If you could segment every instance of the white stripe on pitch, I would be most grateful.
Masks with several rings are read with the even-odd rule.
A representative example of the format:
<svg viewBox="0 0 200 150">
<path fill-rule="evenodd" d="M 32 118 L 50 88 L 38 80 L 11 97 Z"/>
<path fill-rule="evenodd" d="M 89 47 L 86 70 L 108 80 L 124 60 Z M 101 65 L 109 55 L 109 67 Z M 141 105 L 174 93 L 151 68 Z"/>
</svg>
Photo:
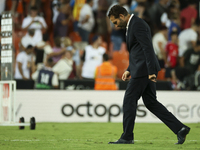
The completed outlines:
<svg viewBox="0 0 200 150">
<path fill-rule="evenodd" d="M 24 139 L 26 140 L 20 139 L 14 139 L 12 140 L 5 140 L 3 141 L 7 141 L 11 142 L 9 141 L 14 142 L 31 142 L 46 141 L 62 141 L 60 140 L 67 141 L 96 141 L 93 139 L 88 139 L 84 140 L 78 139 L 62 139 L 54 140 L 56 139 L 48 140 L 39 140 L 41 139 L 32 140 Z M 159 141 L 157 142 L 164 141 L 178 141 L 176 140 L 133 140 L 136 142 L 156 142 Z M 186 142 L 191 142 L 198 141 L 200 140 L 186 140 Z M 115 139 L 114 141 L 116 141 Z"/>
</svg>

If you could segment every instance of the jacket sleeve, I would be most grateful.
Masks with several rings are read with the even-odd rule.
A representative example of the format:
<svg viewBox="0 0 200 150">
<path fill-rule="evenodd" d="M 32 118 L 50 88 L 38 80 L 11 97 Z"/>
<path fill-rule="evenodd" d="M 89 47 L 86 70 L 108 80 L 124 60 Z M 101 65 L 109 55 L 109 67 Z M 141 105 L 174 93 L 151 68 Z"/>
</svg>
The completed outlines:
<svg viewBox="0 0 200 150">
<path fill-rule="evenodd" d="M 131 72 L 130 71 L 130 64 L 127 69 L 127 71 Z"/>
<path fill-rule="evenodd" d="M 152 41 L 149 27 L 143 22 L 138 22 L 134 24 L 133 28 L 134 34 L 144 53 L 146 61 L 146 63 L 148 70 L 148 74 L 150 75 L 155 74 L 157 73 L 155 65 L 155 53 L 152 45 Z"/>
</svg>

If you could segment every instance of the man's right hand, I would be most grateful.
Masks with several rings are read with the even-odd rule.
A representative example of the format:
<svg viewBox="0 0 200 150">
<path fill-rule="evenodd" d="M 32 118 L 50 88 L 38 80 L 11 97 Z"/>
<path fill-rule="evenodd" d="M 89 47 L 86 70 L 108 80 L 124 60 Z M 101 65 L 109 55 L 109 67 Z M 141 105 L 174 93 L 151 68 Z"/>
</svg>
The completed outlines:
<svg viewBox="0 0 200 150">
<path fill-rule="evenodd" d="M 130 76 L 130 72 L 129 71 L 125 71 L 122 76 L 122 80 L 124 81 L 128 80 Z"/>
<path fill-rule="evenodd" d="M 22 76 L 23 80 L 27 80 L 29 79 L 24 76 Z"/>
</svg>

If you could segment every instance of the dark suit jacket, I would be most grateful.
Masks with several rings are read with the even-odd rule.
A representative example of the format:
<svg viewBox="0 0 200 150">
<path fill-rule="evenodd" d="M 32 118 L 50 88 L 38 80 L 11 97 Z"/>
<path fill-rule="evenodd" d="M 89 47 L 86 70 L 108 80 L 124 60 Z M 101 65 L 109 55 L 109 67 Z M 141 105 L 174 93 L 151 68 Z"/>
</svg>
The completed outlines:
<svg viewBox="0 0 200 150">
<path fill-rule="evenodd" d="M 151 32 L 149 27 L 145 21 L 141 19 L 134 15 L 131 19 L 128 28 L 126 38 L 127 47 L 129 52 L 129 66 L 127 70 L 131 73 L 131 77 L 134 78 L 142 77 L 153 74 L 157 74 L 160 69 L 160 67 L 156 56 L 153 48 L 152 43 Z"/>
</svg>

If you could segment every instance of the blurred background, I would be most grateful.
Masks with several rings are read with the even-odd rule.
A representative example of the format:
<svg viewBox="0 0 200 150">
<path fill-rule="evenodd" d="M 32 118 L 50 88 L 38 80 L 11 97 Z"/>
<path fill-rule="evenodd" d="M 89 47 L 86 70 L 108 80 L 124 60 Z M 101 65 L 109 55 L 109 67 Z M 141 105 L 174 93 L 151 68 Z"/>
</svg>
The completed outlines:
<svg viewBox="0 0 200 150">
<path fill-rule="evenodd" d="M 144 19 L 151 29 L 153 46 L 161 67 L 162 68 L 157 77 L 157 90 L 200 90 L 200 40 L 199 35 L 200 31 L 199 20 L 199 0 L 1 0 L 0 5 L 0 18 L 3 11 L 11 11 L 13 15 L 14 26 L 14 30 L 12 34 L 14 39 L 14 55 L 15 59 L 13 76 L 17 83 L 17 89 L 56 89 L 79 90 L 85 89 L 106 90 L 125 90 L 127 82 L 122 82 L 121 77 L 124 71 L 127 69 L 129 56 L 126 45 L 125 36 L 125 30 L 113 27 L 107 16 L 108 12 L 112 6 L 117 4 L 122 6 L 130 13 Z M 105 83 L 113 85 L 105 89 Z M 104 82 L 104 86 L 99 85 Z"/>
</svg>

